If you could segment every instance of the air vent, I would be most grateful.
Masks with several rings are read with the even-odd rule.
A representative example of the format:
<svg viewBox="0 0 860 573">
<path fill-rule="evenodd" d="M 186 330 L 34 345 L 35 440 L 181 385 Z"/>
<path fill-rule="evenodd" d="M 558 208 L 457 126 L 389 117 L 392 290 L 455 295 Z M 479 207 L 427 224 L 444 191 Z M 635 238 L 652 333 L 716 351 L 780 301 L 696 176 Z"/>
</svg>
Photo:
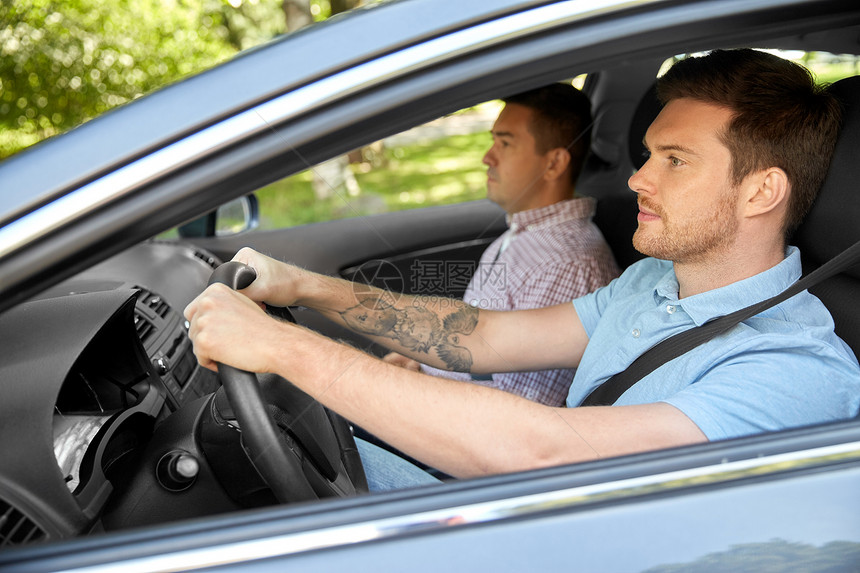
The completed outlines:
<svg viewBox="0 0 860 573">
<path fill-rule="evenodd" d="M 135 311 L 135 325 L 139 339 L 144 342 L 154 333 L 155 327 L 148 319 L 139 313 Z"/>
<path fill-rule="evenodd" d="M 159 295 L 140 287 L 134 287 L 139 289 L 138 300 L 140 303 L 153 310 L 156 314 L 162 318 L 166 317 L 169 311 L 169 306 L 165 300 Z"/>
<path fill-rule="evenodd" d="M 43 540 L 47 537 L 46 532 L 42 529 L 32 520 L 3 500 L 0 500 L 0 548 L 31 543 Z"/>
<path fill-rule="evenodd" d="M 214 255 L 198 250 L 194 250 L 194 256 L 199 259 L 203 261 L 210 267 L 213 269 L 217 268 L 219 265 L 218 259 Z"/>
<path fill-rule="evenodd" d="M 156 317 L 166 318 L 170 311 L 170 307 L 167 303 L 160 295 L 142 287 L 133 287 L 139 291 L 137 297 L 138 302 L 135 314 L 135 326 L 140 339 L 144 344 L 150 336 L 155 334 L 157 327 L 155 323 L 158 322 Z M 142 306 L 146 311 L 141 310 Z"/>
</svg>

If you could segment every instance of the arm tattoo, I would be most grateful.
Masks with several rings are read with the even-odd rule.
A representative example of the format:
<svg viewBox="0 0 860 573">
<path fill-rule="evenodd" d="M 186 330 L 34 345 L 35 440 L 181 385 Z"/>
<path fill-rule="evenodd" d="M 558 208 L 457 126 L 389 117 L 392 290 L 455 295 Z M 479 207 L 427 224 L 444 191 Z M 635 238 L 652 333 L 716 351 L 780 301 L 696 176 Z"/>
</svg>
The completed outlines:
<svg viewBox="0 0 860 573">
<path fill-rule="evenodd" d="M 478 317 L 478 309 L 465 304 L 441 320 L 436 313 L 424 307 L 414 305 L 399 309 L 379 295 L 369 295 L 360 299 L 358 304 L 339 313 L 347 326 L 358 333 L 391 338 L 407 349 L 428 354 L 432 348 L 442 361 L 453 371 L 469 372 L 472 364 L 472 353 L 465 347 L 460 345 L 460 336 L 471 334 L 477 325 Z"/>
</svg>

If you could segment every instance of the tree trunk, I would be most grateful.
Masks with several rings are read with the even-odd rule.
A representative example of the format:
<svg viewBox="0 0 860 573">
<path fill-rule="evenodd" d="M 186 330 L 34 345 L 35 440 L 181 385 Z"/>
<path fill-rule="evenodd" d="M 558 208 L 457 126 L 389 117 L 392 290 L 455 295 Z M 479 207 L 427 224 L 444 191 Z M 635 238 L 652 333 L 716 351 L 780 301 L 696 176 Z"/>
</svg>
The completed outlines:
<svg viewBox="0 0 860 573">
<path fill-rule="evenodd" d="M 291 32 L 311 24 L 313 20 L 310 8 L 310 0 L 283 0 L 283 9 L 285 14 L 286 20 L 287 31 Z"/>
<path fill-rule="evenodd" d="M 342 155 L 316 165 L 313 169 L 313 188 L 317 199 L 327 199 L 336 195 L 343 199 L 360 195 L 360 188 L 349 166 L 348 155 Z"/>
<path fill-rule="evenodd" d="M 344 155 L 319 164 L 312 169 L 312 184 L 316 198 L 321 200 L 330 198 L 337 195 L 344 199 L 360 195 L 360 188 L 349 166 L 348 156 Z M 288 31 L 294 31 L 311 24 L 313 20 L 310 9 L 310 0 L 283 0 L 283 7 L 286 17 Z M 355 0 L 331 0 L 332 15 L 347 10 L 355 5 Z"/>
<path fill-rule="evenodd" d="M 330 0 L 331 16 L 339 13 L 344 12 L 356 6 L 357 3 L 356 0 Z"/>
</svg>

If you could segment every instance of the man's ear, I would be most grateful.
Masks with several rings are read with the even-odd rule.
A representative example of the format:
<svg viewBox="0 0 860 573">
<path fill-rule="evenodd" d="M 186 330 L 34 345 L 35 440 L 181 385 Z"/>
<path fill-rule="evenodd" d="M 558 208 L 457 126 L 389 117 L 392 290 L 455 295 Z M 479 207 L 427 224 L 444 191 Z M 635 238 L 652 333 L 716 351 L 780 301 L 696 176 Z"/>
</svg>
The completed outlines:
<svg viewBox="0 0 860 573">
<path fill-rule="evenodd" d="M 778 167 L 771 167 L 750 175 L 747 180 L 748 188 L 746 207 L 746 215 L 750 217 L 761 215 L 785 208 L 787 204 L 790 187 L 786 173 Z"/>
<path fill-rule="evenodd" d="M 556 179 L 564 175 L 571 161 L 571 155 L 567 149 L 559 147 L 551 150 L 546 154 L 548 161 L 548 165 L 544 175 L 551 179 Z"/>
</svg>

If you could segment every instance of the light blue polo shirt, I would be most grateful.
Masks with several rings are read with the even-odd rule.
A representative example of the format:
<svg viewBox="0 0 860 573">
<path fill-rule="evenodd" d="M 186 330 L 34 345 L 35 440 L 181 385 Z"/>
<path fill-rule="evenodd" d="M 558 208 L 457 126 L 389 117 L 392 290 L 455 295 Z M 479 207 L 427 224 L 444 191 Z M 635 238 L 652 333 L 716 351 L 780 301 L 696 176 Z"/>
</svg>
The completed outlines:
<svg viewBox="0 0 860 573">
<path fill-rule="evenodd" d="M 667 402 L 681 410 L 712 440 L 825 422 L 856 416 L 860 407 L 860 368 L 852 351 L 834 332 L 834 325 L 827 308 L 814 296 L 804 291 L 653 371 L 624 393 L 615 405 Z M 671 262 L 648 258 L 635 263 L 608 286 L 572 301 L 590 339 L 569 391 L 567 406 L 576 407 L 602 382 L 624 369 L 638 356 L 667 337 L 778 294 L 801 277 L 800 253 L 796 247 L 788 247 L 786 258 L 773 268 L 735 284 L 678 300 L 679 285 Z"/>
</svg>

